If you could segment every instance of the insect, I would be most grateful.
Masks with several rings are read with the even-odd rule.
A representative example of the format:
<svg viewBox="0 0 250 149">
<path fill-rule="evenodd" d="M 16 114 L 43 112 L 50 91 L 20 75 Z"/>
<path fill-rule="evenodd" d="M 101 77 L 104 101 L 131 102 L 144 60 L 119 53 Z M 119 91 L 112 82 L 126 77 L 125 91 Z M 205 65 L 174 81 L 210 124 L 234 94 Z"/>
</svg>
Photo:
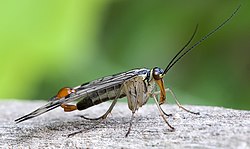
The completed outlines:
<svg viewBox="0 0 250 149">
<path fill-rule="evenodd" d="M 132 114 L 129 125 L 128 130 L 125 136 L 127 137 L 131 130 L 132 124 L 134 117 L 134 113 L 147 102 L 150 97 L 154 99 L 161 116 L 171 130 L 174 130 L 174 127 L 170 125 L 165 117 L 172 116 L 164 112 L 160 105 L 166 102 L 166 91 L 170 92 L 179 108 L 193 114 L 199 114 L 199 112 L 194 112 L 187 109 L 180 104 L 172 90 L 168 88 L 165 88 L 163 78 L 169 71 L 180 59 L 223 26 L 236 14 L 240 7 L 239 5 L 238 8 L 233 12 L 231 16 L 210 32 L 204 36 L 197 42 L 192 46 L 189 49 L 185 50 L 191 42 L 195 35 L 198 27 L 197 25 L 194 32 L 188 42 L 184 46 L 172 59 L 164 70 L 158 67 L 152 69 L 142 68 L 135 69 L 128 71 L 109 76 L 104 77 L 96 80 L 85 83 L 79 86 L 73 88 L 65 87 L 60 90 L 57 95 L 50 98 L 47 104 L 28 114 L 15 120 L 16 124 L 21 122 L 38 116 L 44 113 L 61 106 L 65 112 L 69 112 L 77 110 L 83 110 L 93 106 L 109 100 L 113 100 L 112 104 L 104 114 L 99 117 L 95 118 L 89 118 L 84 116 L 80 116 L 89 120 L 94 120 L 105 119 L 112 110 L 116 103 L 118 99 L 126 96 L 127 98 L 129 108 L 132 112 Z M 76 105 L 68 104 L 68 103 L 78 100 L 77 101 Z M 155 91 L 157 85 L 160 91 Z M 158 95 L 160 95 L 160 99 L 158 99 Z"/>
</svg>

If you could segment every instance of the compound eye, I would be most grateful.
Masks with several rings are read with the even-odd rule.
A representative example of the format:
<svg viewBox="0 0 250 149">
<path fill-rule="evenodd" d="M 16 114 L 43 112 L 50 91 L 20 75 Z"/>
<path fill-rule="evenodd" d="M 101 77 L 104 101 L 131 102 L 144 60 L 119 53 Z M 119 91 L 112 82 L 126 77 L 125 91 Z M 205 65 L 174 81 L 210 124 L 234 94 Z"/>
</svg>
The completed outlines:
<svg viewBox="0 0 250 149">
<path fill-rule="evenodd" d="M 156 66 L 153 70 L 153 75 L 154 79 L 158 80 L 162 78 L 163 70 L 157 67 Z"/>
<path fill-rule="evenodd" d="M 154 69 L 154 75 L 159 75 L 160 73 L 158 68 Z"/>
<path fill-rule="evenodd" d="M 58 98 L 62 98 L 70 95 L 70 94 L 75 92 L 75 90 L 68 87 L 63 87 L 65 88 L 60 89 L 57 95 L 55 96 Z"/>
</svg>

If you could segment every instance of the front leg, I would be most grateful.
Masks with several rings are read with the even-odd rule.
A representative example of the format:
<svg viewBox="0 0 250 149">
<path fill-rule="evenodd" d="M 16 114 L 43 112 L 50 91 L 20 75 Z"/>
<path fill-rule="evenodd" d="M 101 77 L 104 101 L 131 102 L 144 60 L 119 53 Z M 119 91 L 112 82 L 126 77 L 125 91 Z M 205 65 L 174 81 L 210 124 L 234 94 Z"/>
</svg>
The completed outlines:
<svg viewBox="0 0 250 149">
<path fill-rule="evenodd" d="M 177 99 L 176 95 L 174 93 L 170 88 L 166 88 L 165 91 L 166 92 L 170 92 L 170 93 L 174 99 L 177 105 L 177 106 L 185 111 L 190 113 L 193 114 L 199 115 L 201 113 L 197 112 L 194 112 L 190 110 L 187 109 L 181 105 Z M 162 93 L 159 91 L 157 91 L 152 94 L 158 95 Z M 160 105 L 163 103 L 159 103 Z M 165 113 L 164 110 L 163 112 Z"/>
<path fill-rule="evenodd" d="M 194 114 L 198 115 L 201 113 L 197 112 L 194 112 L 190 110 L 189 110 L 184 107 L 178 102 L 177 98 L 174 93 L 170 88 L 168 88 L 164 90 L 167 91 L 165 92 L 169 91 L 174 99 L 175 99 L 175 101 L 179 108 L 183 109 L 183 110 L 192 114 Z"/>
</svg>

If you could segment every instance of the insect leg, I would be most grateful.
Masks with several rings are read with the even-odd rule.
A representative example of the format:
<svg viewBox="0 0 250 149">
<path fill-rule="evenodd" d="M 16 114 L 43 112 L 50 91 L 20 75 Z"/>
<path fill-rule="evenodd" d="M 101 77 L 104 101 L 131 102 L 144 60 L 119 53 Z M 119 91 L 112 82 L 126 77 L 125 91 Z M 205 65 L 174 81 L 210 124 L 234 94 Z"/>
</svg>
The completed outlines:
<svg viewBox="0 0 250 149">
<path fill-rule="evenodd" d="M 113 108 L 117 102 L 117 99 L 114 99 L 111 105 L 107 111 L 101 116 L 96 118 L 89 118 L 82 115 L 79 115 L 80 117 L 88 120 L 93 120 L 106 119 L 106 117 L 107 117 L 109 113 L 112 113 L 110 112 L 114 109 Z"/>
<path fill-rule="evenodd" d="M 174 127 L 170 125 L 164 116 L 165 115 L 166 115 L 160 106 L 156 98 L 156 96 L 153 92 L 152 96 L 156 103 L 156 104 L 161 116 L 168 126 L 173 130 L 176 129 Z"/>
<path fill-rule="evenodd" d="M 124 83 L 123 86 L 124 93 L 126 94 L 128 102 L 128 106 L 131 111 L 132 111 L 132 115 L 129 123 L 129 127 L 127 132 L 125 136 L 126 137 L 128 136 L 131 130 L 133 121 L 134 119 L 134 114 L 135 112 L 138 108 L 138 102 L 141 102 L 137 100 L 142 98 L 143 97 L 138 97 L 142 95 L 138 92 L 138 86 L 139 88 L 137 80 L 139 78 L 133 78 L 135 79 L 131 79 L 131 80 Z"/>
<path fill-rule="evenodd" d="M 174 93 L 170 88 L 165 89 L 166 92 L 169 91 L 174 99 L 179 108 L 180 108 L 187 112 L 198 115 L 201 113 L 197 112 L 194 112 L 189 110 L 184 107 L 178 102 L 177 98 Z"/>
<path fill-rule="evenodd" d="M 114 99 L 111 105 L 107 111 L 101 116 L 97 118 L 89 118 L 81 115 L 77 115 L 80 116 L 82 118 L 89 120 L 94 120 L 105 119 L 110 112 L 111 114 L 111 112 L 117 101 L 117 97 L 116 99 Z M 75 135 L 86 131 L 90 129 L 81 129 L 81 130 L 71 133 L 67 135 L 68 137 L 73 136 Z M 103 121 L 101 121 L 99 122 L 94 126 L 100 125 L 99 124 Z"/>
<path fill-rule="evenodd" d="M 89 118 L 82 115 L 79 115 L 80 117 L 88 120 L 93 120 L 106 119 L 109 113 L 111 113 L 111 111 L 112 111 L 114 107 L 117 102 L 117 100 L 119 97 L 121 93 L 123 86 L 124 85 L 122 85 L 118 92 L 118 93 L 115 98 L 114 98 L 112 103 L 108 110 L 101 116 L 96 118 Z"/>
<path fill-rule="evenodd" d="M 134 112 L 133 110 L 132 115 L 130 121 L 129 129 L 128 130 L 125 136 L 126 138 L 128 136 L 131 130 L 132 124 L 134 117 L 135 110 Z"/>
<path fill-rule="evenodd" d="M 154 99 L 153 94 L 155 95 L 155 97 L 158 102 L 158 100 L 156 95 L 159 95 L 161 93 L 160 91 L 156 91 L 156 92 L 154 92 L 153 94 L 152 93 L 150 93 L 150 97 L 153 97 Z M 167 117 L 172 116 L 172 114 L 168 114 L 161 108 L 161 106 L 159 106 L 159 107 L 163 114 L 166 115 Z M 166 92 L 166 89 L 165 89 Z M 159 104 L 159 105 L 161 105 Z"/>
</svg>

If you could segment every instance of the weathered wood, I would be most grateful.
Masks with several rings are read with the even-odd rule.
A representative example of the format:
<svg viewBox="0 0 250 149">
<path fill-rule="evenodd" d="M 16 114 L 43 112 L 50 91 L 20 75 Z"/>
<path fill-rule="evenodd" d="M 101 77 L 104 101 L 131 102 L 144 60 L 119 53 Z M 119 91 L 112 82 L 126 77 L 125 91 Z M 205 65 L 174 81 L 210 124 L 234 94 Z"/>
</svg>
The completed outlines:
<svg viewBox="0 0 250 149">
<path fill-rule="evenodd" d="M 128 127 L 131 114 L 126 103 L 118 103 L 106 120 L 101 121 L 89 121 L 76 116 L 82 114 L 93 117 L 103 114 L 108 107 L 110 103 L 105 103 L 99 106 L 94 107 L 85 111 L 80 111 L 65 113 L 59 108 L 32 119 L 19 124 L 14 124 L 14 119 L 28 113 L 45 104 L 45 102 L 37 101 L 2 101 L 0 105 L 1 109 L 0 118 L 1 121 L 0 126 L 0 147 L 5 148 L 89 148 L 144 148 L 211 148 L 250 148 L 250 111 L 245 111 L 221 108 L 217 107 L 197 106 L 185 106 L 194 111 L 199 111 L 202 115 L 196 115 L 190 114 L 180 109 L 174 105 L 164 105 L 163 107 L 167 113 L 172 113 L 173 117 L 168 118 L 170 124 L 171 124 L 177 129 L 173 132 L 171 132 L 160 116 L 156 106 L 148 104 L 144 106 L 137 111 L 131 132 L 127 138 L 125 137 Z M 68 134 L 82 129 L 85 131 L 68 138 Z"/>
</svg>

